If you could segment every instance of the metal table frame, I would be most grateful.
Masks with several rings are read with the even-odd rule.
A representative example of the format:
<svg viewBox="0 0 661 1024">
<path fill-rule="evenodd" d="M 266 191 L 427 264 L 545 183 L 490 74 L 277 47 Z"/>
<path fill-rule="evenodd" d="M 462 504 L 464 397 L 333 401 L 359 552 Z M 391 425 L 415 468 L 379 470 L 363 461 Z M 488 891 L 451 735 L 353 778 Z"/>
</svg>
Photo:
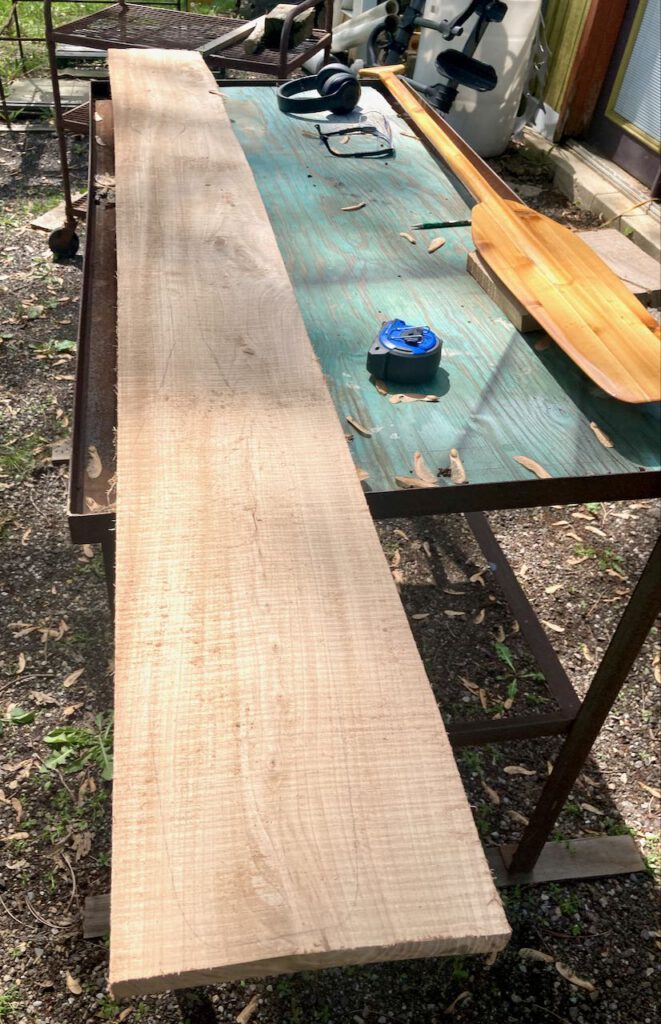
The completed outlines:
<svg viewBox="0 0 661 1024">
<path fill-rule="evenodd" d="M 483 510 L 654 497 L 659 494 L 659 471 L 585 477 L 367 493 L 366 498 L 374 519 L 462 512 L 488 562 L 495 566 L 495 576 L 559 706 L 557 711 L 541 715 L 523 715 L 509 719 L 450 723 L 446 729 L 454 748 L 561 734 L 567 736 L 530 820 L 516 848 L 499 848 L 508 882 L 534 880 L 534 868 L 571 789 L 647 635 L 661 606 L 661 540 L 656 544 L 587 693 L 581 702 L 483 514 Z M 69 524 L 73 543 L 101 543 L 111 606 L 113 601 L 115 554 L 114 510 L 103 510 L 88 491 L 99 484 L 85 475 L 88 445 L 97 445 L 107 466 L 114 461 L 116 321 L 117 296 L 114 204 L 93 200 L 95 175 L 114 172 L 110 104 L 105 101 L 103 121 L 93 121 L 96 104 L 110 99 L 109 83 L 93 83 L 90 110 L 90 197 L 81 304 L 69 503 Z M 634 870 L 630 863 L 624 868 L 614 860 L 611 868 L 591 869 L 576 858 L 577 875 L 586 876 Z M 106 136 L 101 148 L 95 141 L 100 132 Z M 223 89 L 245 83 L 223 82 Z M 603 842 L 622 837 L 604 837 Z"/>
<path fill-rule="evenodd" d="M 284 80 L 314 54 L 323 51 L 325 64 L 329 61 L 332 36 L 333 6 L 331 0 L 304 0 L 292 7 L 284 22 L 279 50 L 266 50 L 254 56 L 246 56 L 241 43 L 217 53 L 208 48 L 210 42 L 245 23 L 245 19 L 232 19 L 208 15 L 192 14 L 179 8 L 180 0 L 171 0 L 170 6 L 176 2 L 178 10 L 164 10 L 154 5 L 154 0 L 149 4 L 130 4 L 124 0 L 72 22 L 54 27 L 51 5 L 62 0 L 43 0 L 46 40 L 53 97 L 54 122 L 57 135 L 64 196 L 65 224 L 62 229 L 51 234 L 49 244 L 53 252 L 62 256 L 76 255 L 78 244 L 75 228 L 78 217 L 72 201 L 72 193 L 65 134 L 67 130 L 79 134 L 86 130 L 89 114 L 84 105 L 66 114 L 63 107 L 58 74 L 56 46 L 58 42 L 100 48 L 145 48 L 151 46 L 170 48 L 202 49 L 205 61 L 214 72 L 232 69 L 277 76 L 278 80 Z M 301 13 L 324 4 L 325 22 L 323 30 L 314 29 L 311 37 L 289 50 L 289 39 L 295 17 Z M 151 38 L 140 37 L 139 26 L 132 37 L 126 26 L 130 17 L 145 17 L 145 8 L 151 18 L 162 24 L 150 26 Z M 112 28 L 107 22 L 114 17 Z"/>
</svg>

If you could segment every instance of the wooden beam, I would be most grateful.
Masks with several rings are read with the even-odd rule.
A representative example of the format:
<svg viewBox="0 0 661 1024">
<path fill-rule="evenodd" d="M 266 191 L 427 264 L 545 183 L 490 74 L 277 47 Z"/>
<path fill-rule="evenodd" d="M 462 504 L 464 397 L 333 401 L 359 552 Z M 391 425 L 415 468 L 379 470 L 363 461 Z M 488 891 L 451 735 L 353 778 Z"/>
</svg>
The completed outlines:
<svg viewBox="0 0 661 1024">
<path fill-rule="evenodd" d="M 230 47 L 241 43 L 249 37 L 262 19 L 258 18 L 250 21 L 243 22 L 235 28 L 224 34 L 199 46 L 196 51 L 204 56 L 212 53 L 218 53 Z"/>
<path fill-rule="evenodd" d="M 629 0 L 593 0 L 581 34 L 579 45 L 571 66 L 560 110 L 559 130 L 563 136 L 578 136 L 584 134 L 589 128 L 618 38 Z"/>
<path fill-rule="evenodd" d="M 504 947 L 510 932 L 484 857 L 441 719 L 365 501 L 344 435 L 310 343 L 260 195 L 210 74 L 199 55 L 175 51 L 109 51 L 115 123 L 118 279 L 118 465 L 115 738 L 110 982 L 118 997 L 245 977 L 375 960 L 486 952 Z"/>
</svg>

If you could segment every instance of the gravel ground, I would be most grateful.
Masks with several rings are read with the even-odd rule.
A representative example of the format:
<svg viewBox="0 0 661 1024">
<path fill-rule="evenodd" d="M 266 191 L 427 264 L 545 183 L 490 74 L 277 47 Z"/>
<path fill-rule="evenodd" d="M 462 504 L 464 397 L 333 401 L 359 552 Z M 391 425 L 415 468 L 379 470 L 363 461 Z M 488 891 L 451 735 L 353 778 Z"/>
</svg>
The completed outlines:
<svg viewBox="0 0 661 1024">
<path fill-rule="evenodd" d="M 58 192 L 56 148 L 49 134 L 0 134 L 3 211 L 0 223 L 0 797 L 0 1021 L 15 1024 L 80 1024 L 105 1020 L 166 1024 L 182 1019 L 172 995 L 116 1004 L 106 992 L 107 940 L 82 940 L 81 913 L 84 897 L 108 891 L 110 794 L 107 753 L 112 702 L 112 645 L 100 552 L 71 546 L 65 520 L 67 470 L 50 460 L 51 443 L 68 436 L 71 428 L 76 321 L 81 262 L 53 263 L 43 236 L 28 229 L 30 215 L 53 204 Z M 474 1024 L 558 1021 L 582 1024 L 653 1024 L 659 992 L 658 954 L 661 937 L 654 873 L 659 871 L 658 636 L 656 629 L 648 640 L 556 829 L 557 838 L 632 833 L 647 860 L 649 872 L 587 883 L 507 889 L 503 894 L 514 937 L 508 949 L 492 964 L 478 957 L 420 961 L 335 970 L 222 986 L 211 991 L 219 1022 L 231 1022 L 245 1007 L 252 1024 L 438 1024 L 449 1017 Z M 484 561 L 460 517 L 381 523 L 380 534 L 444 717 L 486 716 L 549 707 L 549 698 Z M 557 651 L 583 693 L 659 529 L 658 504 L 644 501 L 492 514 L 492 524 L 538 611 L 556 627 Z M 556 739 L 462 751 L 459 764 L 478 827 L 487 844 L 516 839 L 559 745 Z M 553 191 L 547 165 L 516 150 L 497 164 L 529 202 L 572 224 L 588 225 L 592 219 Z M 74 173 L 84 179 L 86 147 L 72 143 Z M 560 960 L 589 985 L 580 987 L 561 976 L 554 963 Z M 521 957 L 521 949 L 537 950 L 537 960 Z"/>
</svg>

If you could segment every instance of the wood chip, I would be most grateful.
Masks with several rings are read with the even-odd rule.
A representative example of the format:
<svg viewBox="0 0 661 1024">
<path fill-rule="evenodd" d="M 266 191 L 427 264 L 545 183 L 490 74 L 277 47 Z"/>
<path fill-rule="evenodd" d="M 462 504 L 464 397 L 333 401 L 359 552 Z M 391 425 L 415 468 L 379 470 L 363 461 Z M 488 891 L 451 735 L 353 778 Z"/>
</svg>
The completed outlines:
<svg viewBox="0 0 661 1024">
<path fill-rule="evenodd" d="M 357 432 L 363 436 L 367 437 L 371 437 L 372 435 L 370 430 L 362 425 L 357 421 L 350 416 L 346 416 L 346 420 Z"/>
<path fill-rule="evenodd" d="M 485 609 L 483 608 L 478 611 L 478 612 L 473 618 L 473 622 L 478 625 L 483 623 L 485 616 Z"/>
<path fill-rule="evenodd" d="M 24 653 L 20 652 L 18 656 L 16 674 L 19 675 L 23 673 L 25 669 L 26 665 L 26 658 Z"/>
<path fill-rule="evenodd" d="M 93 444 L 88 447 L 88 460 L 86 468 L 87 475 L 92 479 L 96 479 L 101 475 L 103 467 L 101 459 L 97 450 Z"/>
<path fill-rule="evenodd" d="M 555 593 L 564 587 L 564 583 L 558 583 L 545 588 L 545 594 L 551 595 Z"/>
<path fill-rule="evenodd" d="M 255 994 L 239 1014 L 237 1015 L 236 1020 L 237 1024 L 248 1024 L 259 1004 L 260 1000 L 260 995 Z"/>
<path fill-rule="evenodd" d="M 432 484 L 417 477 L 403 476 L 396 476 L 395 481 L 397 485 L 403 488 L 427 488 L 437 486 Z"/>
<path fill-rule="evenodd" d="M 604 447 L 609 448 L 615 447 L 611 438 L 594 422 L 590 422 L 590 427 L 599 441 Z"/>
<path fill-rule="evenodd" d="M 535 776 L 537 772 L 518 765 L 510 765 L 503 768 L 504 773 L 511 776 Z"/>
<path fill-rule="evenodd" d="M 522 959 L 548 963 L 554 963 L 555 958 L 549 954 L 536 949 L 526 947 L 522 947 L 519 951 L 518 955 Z"/>
<path fill-rule="evenodd" d="M 488 696 L 487 691 L 483 688 L 479 688 L 478 694 L 479 700 L 483 710 L 487 710 L 488 706 Z"/>
<path fill-rule="evenodd" d="M 494 633 L 495 638 L 497 643 L 505 643 L 506 635 L 503 626 L 499 624 L 496 627 Z"/>
<path fill-rule="evenodd" d="M 416 613 L 411 616 L 412 621 L 413 620 L 424 620 L 430 617 L 430 613 Z"/>
<path fill-rule="evenodd" d="M 573 985 L 589 992 L 595 992 L 596 988 L 593 983 L 576 975 L 574 971 L 567 965 L 560 961 L 556 961 L 555 966 L 557 971 L 562 977 Z"/>
<path fill-rule="evenodd" d="M 478 582 L 482 587 L 486 586 L 482 575 L 486 572 L 486 568 L 474 574 L 469 578 L 469 582 L 473 583 Z"/>
<path fill-rule="evenodd" d="M 407 232 L 399 232 L 399 236 L 407 240 L 410 244 L 415 245 L 417 244 L 415 237 L 411 234 Z"/>
<path fill-rule="evenodd" d="M 445 239 L 439 236 L 431 241 L 428 246 L 427 250 L 429 254 L 432 254 L 441 248 L 445 245 Z"/>
<path fill-rule="evenodd" d="M 551 622 L 547 620 L 542 619 L 541 622 L 549 629 L 554 632 L 559 633 L 565 633 L 565 628 Z"/>
<path fill-rule="evenodd" d="M 468 480 L 465 470 L 457 449 L 453 448 L 449 451 L 450 473 L 451 482 L 456 485 L 466 484 Z"/>
<path fill-rule="evenodd" d="M 365 200 L 358 203 L 341 208 L 341 212 L 347 212 L 356 211 L 362 209 L 366 204 Z"/>
<path fill-rule="evenodd" d="M 409 393 L 397 393 L 389 396 L 389 401 L 393 404 L 412 402 L 438 402 L 438 396 L 431 394 L 426 395 Z"/>
<path fill-rule="evenodd" d="M 384 381 L 374 378 L 374 385 L 377 391 L 380 395 L 384 396 L 388 395 L 388 390 L 387 386 Z"/>
<path fill-rule="evenodd" d="M 465 617 L 466 613 L 462 611 L 455 610 L 449 609 L 445 609 L 444 614 L 449 618 L 456 618 Z"/>
<path fill-rule="evenodd" d="M 413 458 L 415 475 L 422 480 L 433 485 L 437 484 L 437 478 L 427 466 L 422 455 L 419 451 L 415 451 Z"/>
<path fill-rule="evenodd" d="M 514 460 L 518 463 L 541 479 L 551 478 L 551 474 L 546 471 L 540 464 L 526 456 L 514 456 Z"/>
<path fill-rule="evenodd" d="M 399 566 L 401 562 L 401 553 L 399 549 L 397 549 L 391 560 L 390 564 L 392 568 Z"/>
<path fill-rule="evenodd" d="M 580 805 L 582 809 L 588 813 L 599 816 L 603 816 L 604 812 L 595 807 L 595 806 L 588 803 L 581 803 Z"/>
</svg>

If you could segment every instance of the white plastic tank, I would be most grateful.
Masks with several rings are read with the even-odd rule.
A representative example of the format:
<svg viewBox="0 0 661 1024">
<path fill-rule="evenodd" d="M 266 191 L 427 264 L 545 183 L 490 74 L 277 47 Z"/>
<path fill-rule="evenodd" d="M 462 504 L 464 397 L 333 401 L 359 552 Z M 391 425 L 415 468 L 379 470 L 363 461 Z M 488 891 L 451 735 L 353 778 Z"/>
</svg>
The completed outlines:
<svg viewBox="0 0 661 1024">
<path fill-rule="evenodd" d="M 508 8 L 502 23 L 489 23 L 474 55 L 476 59 L 493 66 L 498 77 L 498 84 L 492 92 L 479 93 L 462 85 L 458 86 L 458 95 L 446 119 L 479 154 L 486 157 L 498 155 L 505 150 L 512 133 L 521 95 L 526 85 L 530 57 L 540 17 L 542 0 L 506 0 Z M 436 69 L 435 60 L 440 51 L 450 48 L 461 51 L 476 21 L 474 15 L 465 23 L 463 35 L 447 42 L 438 31 L 422 29 L 413 79 L 429 85 L 443 80 Z M 427 0 L 424 18 L 435 21 L 451 20 L 468 7 L 468 0 Z"/>
</svg>

